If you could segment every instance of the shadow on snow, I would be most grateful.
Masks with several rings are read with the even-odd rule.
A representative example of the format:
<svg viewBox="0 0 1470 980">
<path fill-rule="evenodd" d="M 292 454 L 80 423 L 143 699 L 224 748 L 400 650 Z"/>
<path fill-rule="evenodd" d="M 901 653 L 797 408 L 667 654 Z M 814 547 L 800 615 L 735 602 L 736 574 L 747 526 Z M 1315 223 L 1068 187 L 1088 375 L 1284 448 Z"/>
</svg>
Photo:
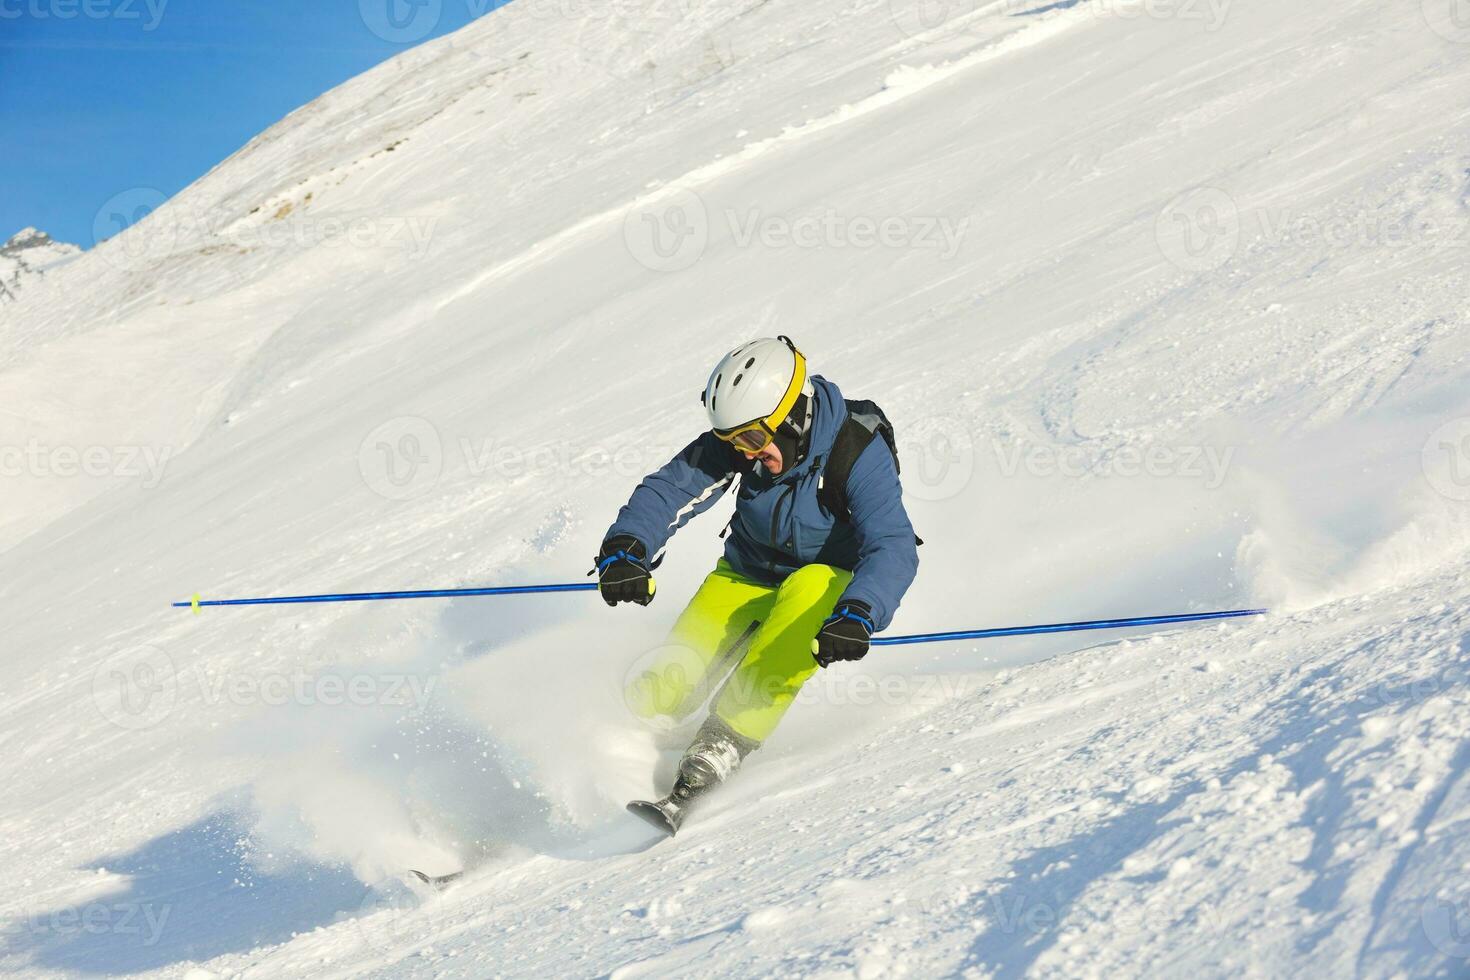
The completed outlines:
<svg viewBox="0 0 1470 980">
<path fill-rule="evenodd" d="M 368 890 L 346 870 L 316 865 L 301 865 L 270 874 L 254 867 L 249 840 L 234 817 L 222 812 L 157 838 L 130 853 L 108 856 L 85 866 L 131 877 L 124 888 L 69 907 L 33 911 L 5 926 L 8 952 L 28 955 L 31 965 L 70 973 L 117 975 L 135 973 L 290 941 L 293 935 L 332 923 L 361 909 Z"/>
</svg>

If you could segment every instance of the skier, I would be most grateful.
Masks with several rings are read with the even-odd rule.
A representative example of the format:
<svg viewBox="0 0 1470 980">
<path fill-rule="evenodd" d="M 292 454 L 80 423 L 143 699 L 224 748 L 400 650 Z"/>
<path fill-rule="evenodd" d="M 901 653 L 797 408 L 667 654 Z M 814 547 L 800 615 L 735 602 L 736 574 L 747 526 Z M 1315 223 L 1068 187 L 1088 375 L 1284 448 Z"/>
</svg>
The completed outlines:
<svg viewBox="0 0 1470 980">
<path fill-rule="evenodd" d="M 788 337 L 759 339 L 737 347 L 718 362 L 701 397 L 712 427 L 638 485 L 605 536 L 596 560 L 600 593 L 611 607 L 623 601 L 646 606 L 655 596 L 652 574 L 672 533 L 710 506 L 738 479 L 737 501 L 723 554 L 672 627 L 664 660 L 643 674 L 627 691 L 632 708 L 645 717 L 687 718 L 725 678 L 709 714 L 681 759 L 672 793 L 658 803 L 633 802 L 628 809 L 674 834 L 695 799 L 722 782 L 772 733 L 802 686 L 819 668 L 864 657 L 872 634 L 886 628 L 917 571 L 919 542 L 904 508 L 891 424 L 873 402 L 845 400 L 835 383 L 808 373 L 805 359 Z"/>
</svg>

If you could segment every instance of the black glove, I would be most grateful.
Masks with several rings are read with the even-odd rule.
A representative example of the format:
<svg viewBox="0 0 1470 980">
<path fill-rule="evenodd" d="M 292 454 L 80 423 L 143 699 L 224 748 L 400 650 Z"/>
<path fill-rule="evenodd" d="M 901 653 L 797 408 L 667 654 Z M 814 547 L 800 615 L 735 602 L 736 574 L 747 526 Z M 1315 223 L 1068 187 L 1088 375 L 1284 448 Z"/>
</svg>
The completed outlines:
<svg viewBox="0 0 1470 980">
<path fill-rule="evenodd" d="M 619 602 L 634 602 L 645 606 L 652 601 L 656 586 L 646 564 L 646 550 L 642 543 L 630 535 L 617 535 L 603 542 L 596 560 L 596 571 L 599 576 L 599 591 L 608 606 L 614 606 Z"/>
<path fill-rule="evenodd" d="M 866 603 L 859 601 L 846 601 L 839 604 L 832 615 L 825 622 L 811 645 L 813 656 L 817 663 L 824 668 L 838 661 L 859 661 L 868 653 L 870 638 L 874 628 L 871 609 Z"/>
</svg>

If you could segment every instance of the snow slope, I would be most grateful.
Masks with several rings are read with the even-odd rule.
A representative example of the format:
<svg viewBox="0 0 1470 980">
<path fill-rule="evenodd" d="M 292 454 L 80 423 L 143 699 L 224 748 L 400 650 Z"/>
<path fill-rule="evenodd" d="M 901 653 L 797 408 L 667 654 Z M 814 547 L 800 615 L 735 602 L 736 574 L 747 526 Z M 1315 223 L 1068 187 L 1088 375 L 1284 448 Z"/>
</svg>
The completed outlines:
<svg viewBox="0 0 1470 980">
<path fill-rule="evenodd" d="M 1465 268 L 1470 242 L 1470 38 L 1445 4 L 1083 3 L 912 5 L 867 0 L 568 8 L 523 0 L 410 51 L 296 111 L 136 226 L 36 281 L 0 310 L 0 598 L 5 614 L 0 765 L 11 795 L 0 824 L 0 970 L 9 975 L 934 975 L 1464 975 L 1470 972 L 1470 624 L 1470 348 Z M 893 632 L 1271 604 L 1270 618 L 1158 633 L 884 649 L 861 664 L 822 673 L 778 735 L 680 837 L 647 851 L 620 804 L 665 782 L 683 733 L 642 729 L 620 697 L 720 548 L 713 514 L 679 536 L 648 610 L 609 609 L 585 597 L 175 611 L 180 598 L 577 580 L 631 484 L 699 431 L 698 388 L 712 359 L 741 338 L 793 334 L 822 374 L 882 404 L 898 424 L 908 505 L 927 546 Z M 476 868 L 442 897 L 413 893 L 395 871 Z M 121 211 L 160 203 L 138 188 L 107 204 Z"/>
</svg>

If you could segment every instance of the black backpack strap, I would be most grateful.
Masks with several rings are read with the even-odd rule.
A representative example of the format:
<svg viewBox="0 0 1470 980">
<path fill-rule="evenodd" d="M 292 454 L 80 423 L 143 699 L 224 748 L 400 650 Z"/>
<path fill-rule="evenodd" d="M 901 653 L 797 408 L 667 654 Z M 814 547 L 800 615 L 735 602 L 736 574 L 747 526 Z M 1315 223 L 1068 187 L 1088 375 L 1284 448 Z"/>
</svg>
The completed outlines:
<svg viewBox="0 0 1470 980">
<path fill-rule="evenodd" d="M 848 399 L 846 403 L 848 414 L 823 465 L 817 493 L 819 504 L 841 522 L 850 523 L 851 515 L 846 492 L 847 481 L 857 460 L 876 436 L 881 436 L 892 454 L 896 473 L 900 468 L 893 427 L 882 409 L 873 401 Z M 922 539 L 915 535 L 916 544 L 922 545 Z"/>
<path fill-rule="evenodd" d="M 850 415 L 839 431 L 823 465 L 817 492 L 819 504 L 841 522 L 851 521 L 846 492 L 846 484 L 851 471 L 857 460 L 877 433 Z"/>
<path fill-rule="evenodd" d="M 845 403 L 848 413 L 823 466 L 818 491 L 818 499 L 823 507 L 843 522 L 850 522 L 850 513 L 846 493 L 846 485 L 853 466 L 875 436 L 881 435 L 893 455 L 896 472 L 899 466 L 892 426 L 881 408 L 870 400 L 847 399 Z"/>
</svg>

